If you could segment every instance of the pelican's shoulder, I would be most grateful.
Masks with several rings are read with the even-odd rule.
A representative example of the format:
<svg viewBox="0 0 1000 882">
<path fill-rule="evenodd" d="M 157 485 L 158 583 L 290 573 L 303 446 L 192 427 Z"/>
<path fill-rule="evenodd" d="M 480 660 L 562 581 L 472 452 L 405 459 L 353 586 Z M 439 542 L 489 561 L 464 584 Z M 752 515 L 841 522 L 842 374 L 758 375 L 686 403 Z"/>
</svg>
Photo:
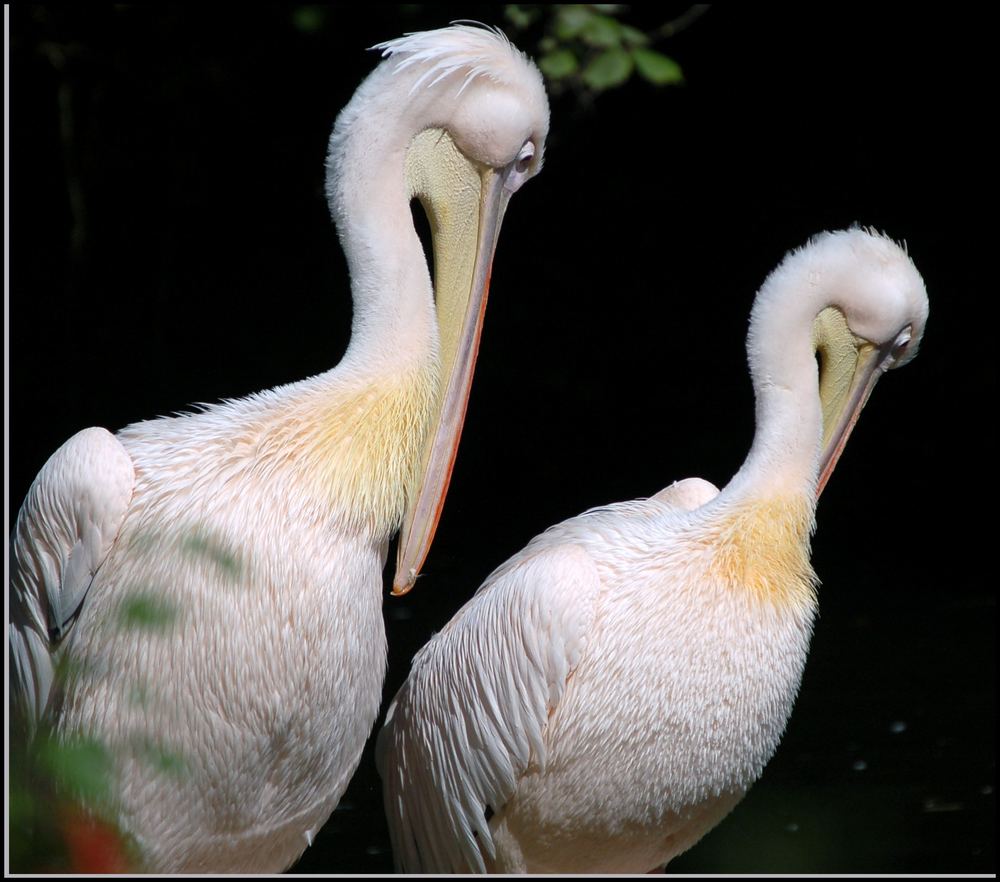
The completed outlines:
<svg viewBox="0 0 1000 882">
<path fill-rule="evenodd" d="M 684 511 L 693 511 L 715 498 L 719 493 L 719 489 L 710 482 L 700 478 L 690 478 L 677 481 L 655 494 L 650 498 L 667 504 Z"/>
<path fill-rule="evenodd" d="M 701 517 L 690 517 L 718 496 L 719 490 L 711 483 L 699 478 L 688 478 L 674 483 L 650 497 L 612 503 L 591 508 L 580 514 L 552 526 L 532 540 L 522 554 L 529 555 L 540 550 L 572 546 L 589 550 L 596 557 L 601 557 L 602 547 L 622 555 L 631 547 L 640 555 L 647 554 L 649 543 L 667 541 L 672 534 L 682 535 L 690 524 L 698 522 Z"/>
<path fill-rule="evenodd" d="M 117 436 L 133 457 L 145 480 L 179 490 L 197 484 L 211 487 L 221 501 L 229 488 L 238 488 L 237 475 L 284 498 L 292 481 L 301 497 L 353 524 L 385 523 L 394 530 L 403 514 L 406 487 L 434 403 L 433 368 L 425 365 L 410 366 L 374 380 L 353 365 L 343 363 L 329 372 L 242 397 L 197 406 L 197 410 L 129 424 Z"/>
</svg>

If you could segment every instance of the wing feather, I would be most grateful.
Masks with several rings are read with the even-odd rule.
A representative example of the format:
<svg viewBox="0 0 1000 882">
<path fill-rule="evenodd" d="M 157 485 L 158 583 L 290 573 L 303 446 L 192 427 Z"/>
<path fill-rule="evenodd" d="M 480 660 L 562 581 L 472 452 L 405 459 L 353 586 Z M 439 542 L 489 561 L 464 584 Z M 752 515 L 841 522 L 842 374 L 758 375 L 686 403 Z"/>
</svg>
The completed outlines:
<svg viewBox="0 0 1000 882">
<path fill-rule="evenodd" d="M 534 543 L 492 575 L 467 605 L 415 657 L 409 678 L 394 699 L 376 747 L 376 759 L 384 784 L 385 802 L 397 865 L 406 872 L 485 872 L 484 855 L 496 856 L 485 809 L 497 812 L 513 794 L 518 780 L 532 763 L 545 768 L 544 734 L 548 719 L 563 694 L 567 679 L 584 653 L 593 622 L 600 582 L 596 567 L 584 549 L 576 545 L 539 546 Z"/>
<path fill-rule="evenodd" d="M 9 640 L 14 698 L 29 727 L 33 727 L 46 710 L 54 674 L 53 649 L 71 628 L 97 571 L 111 549 L 132 498 L 135 480 L 132 459 L 114 436 L 102 428 L 89 428 L 74 435 L 51 456 L 35 479 L 20 510 L 11 541 Z"/>
</svg>

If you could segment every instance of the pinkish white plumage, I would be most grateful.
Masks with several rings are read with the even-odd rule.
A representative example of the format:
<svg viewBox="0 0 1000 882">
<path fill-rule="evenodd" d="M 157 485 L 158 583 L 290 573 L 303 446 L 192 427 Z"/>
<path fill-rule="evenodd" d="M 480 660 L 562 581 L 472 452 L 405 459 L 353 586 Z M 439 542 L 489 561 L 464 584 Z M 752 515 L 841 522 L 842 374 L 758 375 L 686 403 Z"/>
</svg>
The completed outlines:
<svg viewBox="0 0 1000 882">
<path fill-rule="evenodd" d="M 486 29 L 495 39 L 490 41 L 483 39 L 483 29 L 465 24 L 456 24 L 445 30 L 410 34 L 377 44 L 372 48 L 382 50 L 385 55 L 395 55 L 400 58 L 399 71 L 418 66 L 422 71 L 410 87 L 411 94 L 424 86 L 434 87 L 447 76 L 460 72 L 463 76 L 459 94 L 478 77 L 489 79 L 501 84 L 521 74 L 521 70 L 506 62 L 505 53 L 517 54 L 517 50 L 499 28 Z"/>
<path fill-rule="evenodd" d="M 912 357 L 924 327 L 928 307 L 922 280 L 906 254 L 887 238 L 854 229 L 820 236 L 786 257 L 764 284 L 753 306 L 747 349 L 756 397 L 756 435 L 745 464 L 721 492 L 700 479 L 683 480 L 650 498 L 597 508 L 550 528 L 495 571 L 456 616 L 418 653 L 379 736 L 377 756 L 397 865 L 406 872 L 485 872 L 642 873 L 661 867 L 719 822 L 758 777 L 780 740 L 799 685 L 816 608 L 815 577 L 808 558 L 817 497 L 878 375 Z"/>
<path fill-rule="evenodd" d="M 22 508 L 13 537 L 10 639 L 14 689 L 28 726 L 44 719 L 61 737 L 92 736 L 114 751 L 117 820 L 141 847 L 145 868 L 161 872 L 275 872 L 290 866 L 330 814 L 354 771 L 380 704 L 386 649 L 381 613 L 381 576 L 389 538 L 404 523 L 402 591 L 411 585 L 432 537 L 464 415 L 497 233 L 509 195 L 539 169 L 549 118 L 539 71 L 495 31 L 463 26 L 413 35 L 382 45 L 386 58 L 364 82 L 338 118 L 330 141 L 327 194 L 349 264 L 355 308 L 350 345 L 340 365 L 325 374 L 185 415 L 132 424 L 116 435 L 90 428 L 75 435 L 43 466 Z M 410 216 L 410 199 L 418 197 L 435 222 L 435 286 Z M 67 683 L 53 678 L 63 658 L 73 660 Z"/>
</svg>

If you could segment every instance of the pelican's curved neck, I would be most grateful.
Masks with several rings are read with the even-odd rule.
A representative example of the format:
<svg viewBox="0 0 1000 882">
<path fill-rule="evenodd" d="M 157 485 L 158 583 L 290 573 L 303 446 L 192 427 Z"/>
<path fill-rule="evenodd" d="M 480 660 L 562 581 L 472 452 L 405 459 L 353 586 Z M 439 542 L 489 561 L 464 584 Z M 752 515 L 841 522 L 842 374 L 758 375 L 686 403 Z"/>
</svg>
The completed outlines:
<svg viewBox="0 0 1000 882">
<path fill-rule="evenodd" d="M 392 370 L 437 357 L 437 336 L 432 285 L 426 259 L 412 221 L 405 170 L 406 152 L 416 132 L 410 116 L 395 105 L 406 96 L 391 79 L 391 71 L 384 65 L 372 73 L 338 117 L 330 141 L 327 163 L 327 197 L 349 268 L 354 309 L 351 340 L 342 363 L 368 372 Z"/>
<path fill-rule="evenodd" d="M 818 475 L 823 419 L 812 330 L 815 317 L 829 298 L 798 273 L 784 271 L 773 273 L 761 290 L 754 304 L 747 342 L 748 357 L 755 394 L 755 436 L 747 458 L 726 489 L 727 493 L 763 497 L 806 495 L 813 500 Z"/>
</svg>

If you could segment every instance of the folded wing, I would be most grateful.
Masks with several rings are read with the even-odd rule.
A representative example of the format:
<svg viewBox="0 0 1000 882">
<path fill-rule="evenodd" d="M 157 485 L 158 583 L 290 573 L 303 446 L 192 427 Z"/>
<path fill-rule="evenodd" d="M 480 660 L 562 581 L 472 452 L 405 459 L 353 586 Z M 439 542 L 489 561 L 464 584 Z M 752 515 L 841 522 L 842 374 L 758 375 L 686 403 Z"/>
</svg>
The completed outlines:
<svg viewBox="0 0 1000 882">
<path fill-rule="evenodd" d="M 485 872 L 483 854 L 495 854 L 486 810 L 498 811 L 512 795 L 519 779 L 532 763 L 545 768 L 544 734 L 549 716 L 559 702 L 568 679 L 586 650 L 600 585 L 597 569 L 584 549 L 574 545 L 547 546 L 537 540 L 495 572 L 473 598 L 415 658 L 409 678 L 395 698 L 377 744 L 376 759 L 384 784 L 385 802 L 397 865 L 406 872 Z"/>
<path fill-rule="evenodd" d="M 113 435 L 102 428 L 89 428 L 74 435 L 51 456 L 35 479 L 20 510 L 11 541 L 9 650 L 11 659 L 11 687 L 18 709 L 30 730 L 42 718 L 49 700 L 55 668 L 55 653 L 77 617 L 95 575 L 111 549 L 131 500 L 135 481 L 133 465 L 127 452 Z"/>
</svg>

